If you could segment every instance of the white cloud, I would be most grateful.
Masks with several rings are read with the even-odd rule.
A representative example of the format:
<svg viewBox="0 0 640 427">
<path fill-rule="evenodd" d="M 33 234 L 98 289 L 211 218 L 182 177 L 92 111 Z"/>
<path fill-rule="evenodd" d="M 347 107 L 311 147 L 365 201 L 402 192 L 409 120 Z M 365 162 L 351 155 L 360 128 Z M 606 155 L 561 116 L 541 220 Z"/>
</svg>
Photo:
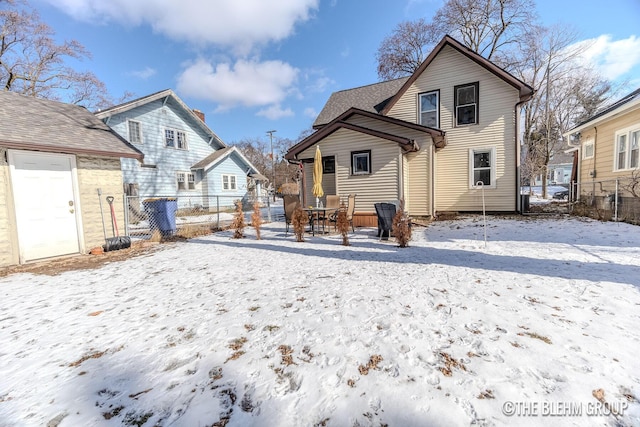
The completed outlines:
<svg viewBox="0 0 640 427">
<path fill-rule="evenodd" d="M 139 78 L 145 80 L 151 77 L 157 73 L 157 70 L 156 70 L 148 66 L 143 69 L 129 72 L 128 75 Z"/>
<path fill-rule="evenodd" d="M 314 119 L 318 116 L 318 112 L 313 108 L 311 107 L 305 108 L 304 115 L 313 119 Z"/>
<path fill-rule="evenodd" d="M 611 35 L 602 35 L 597 38 L 579 42 L 579 45 L 584 45 L 588 46 L 585 51 L 581 56 L 585 62 L 591 65 L 604 77 L 611 80 L 615 80 L 623 76 L 640 64 L 640 38 L 633 35 L 626 39 L 617 40 L 613 40 Z"/>
<path fill-rule="evenodd" d="M 294 116 L 294 112 L 290 108 L 284 109 L 281 108 L 280 104 L 275 104 L 270 106 L 259 111 L 256 115 L 265 117 L 272 120 L 276 120 L 283 117 L 289 117 Z"/>
<path fill-rule="evenodd" d="M 213 1 L 191 0 L 108 0 L 46 0 L 78 20 L 105 22 L 112 21 L 135 26 L 148 24 L 157 32 L 178 40 L 184 40 L 196 44 L 214 44 L 233 48 L 237 53 L 248 53 L 254 45 L 286 38 L 293 32 L 295 24 L 310 19 L 313 12 L 318 9 L 319 0 L 280 0 L 276 1 L 254 0 L 217 0 Z"/>
<path fill-rule="evenodd" d="M 202 58 L 188 66 L 178 78 L 177 89 L 182 94 L 193 97 L 212 101 L 218 104 L 218 110 L 225 110 L 240 105 L 250 107 L 260 107 L 278 104 L 284 100 L 291 91 L 296 81 L 299 70 L 286 63 L 279 61 L 268 61 L 260 62 L 252 60 L 238 60 L 235 64 L 221 63 L 214 66 Z"/>
</svg>

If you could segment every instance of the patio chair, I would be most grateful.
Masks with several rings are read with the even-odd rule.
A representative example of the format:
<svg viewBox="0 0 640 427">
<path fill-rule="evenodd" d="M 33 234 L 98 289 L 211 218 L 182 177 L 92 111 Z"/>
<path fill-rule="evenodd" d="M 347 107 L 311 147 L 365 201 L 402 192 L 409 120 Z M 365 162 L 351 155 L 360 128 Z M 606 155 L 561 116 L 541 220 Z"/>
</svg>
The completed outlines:
<svg viewBox="0 0 640 427">
<path fill-rule="evenodd" d="M 287 234 L 289 229 L 289 225 L 291 224 L 293 213 L 297 208 L 300 204 L 300 199 L 298 195 L 284 195 L 283 198 L 285 216 L 285 220 L 286 226 L 285 234 Z"/>
<path fill-rule="evenodd" d="M 392 225 L 393 219 L 396 213 L 396 205 L 389 203 L 375 203 L 374 206 L 376 211 L 378 222 L 378 230 L 377 237 L 381 240 L 388 240 L 391 234 Z"/>
<path fill-rule="evenodd" d="M 353 216 L 355 208 L 355 202 L 356 194 L 349 194 L 346 208 L 347 218 L 351 226 L 353 232 L 355 233 L 355 230 L 353 222 Z M 334 224 L 334 230 L 338 229 L 337 228 L 337 216 L 339 209 L 329 216 L 329 221 Z M 342 209 L 342 206 L 339 208 Z"/>
</svg>

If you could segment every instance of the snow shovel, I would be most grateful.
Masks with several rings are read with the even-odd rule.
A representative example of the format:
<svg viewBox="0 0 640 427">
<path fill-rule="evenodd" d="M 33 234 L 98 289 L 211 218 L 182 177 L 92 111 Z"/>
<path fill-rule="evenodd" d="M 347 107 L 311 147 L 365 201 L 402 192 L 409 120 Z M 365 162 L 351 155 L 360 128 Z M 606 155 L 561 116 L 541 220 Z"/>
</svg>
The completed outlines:
<svg viewBox="0 0 640 427">
<path fill-rule="evenodd" d="M 113 237 L 109 238 L 106 237 L 106 230 L 104 224 L 104 217 L 102 213 L 102 201 L 100 197 L 100 206 L 102 218 L 103 226 L 103 230 L 105 237 L 105 244 L 103 248 L 105 252 L 123 249 L 131 247 L 131 240 L 129 236 L 119 236 L 116 219 L 115 212 L 113 205 L 114 197 L 108 196 L 105 198 L 110 206 L 111 217 L 112 221 L 112 229 Z M 99 195 L 101 193 L 99 189 Z"/>
</svg>

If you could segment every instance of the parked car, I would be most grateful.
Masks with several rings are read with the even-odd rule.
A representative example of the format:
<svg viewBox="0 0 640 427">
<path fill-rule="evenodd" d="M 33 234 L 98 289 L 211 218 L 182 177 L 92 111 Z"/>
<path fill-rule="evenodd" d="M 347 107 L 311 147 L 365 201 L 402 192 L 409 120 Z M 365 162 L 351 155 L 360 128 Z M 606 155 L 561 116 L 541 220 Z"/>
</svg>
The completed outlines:
<svg viewBox="0 0 640 427">
<path fill-rule="evenodd" d="M 552 197 L 554 198 L 552 199 L 564 200 L 568 200 L 569 194 L 569 190 L 567 189 L 568 190 L 563 190 L 555 192 Z"/>
</svg>

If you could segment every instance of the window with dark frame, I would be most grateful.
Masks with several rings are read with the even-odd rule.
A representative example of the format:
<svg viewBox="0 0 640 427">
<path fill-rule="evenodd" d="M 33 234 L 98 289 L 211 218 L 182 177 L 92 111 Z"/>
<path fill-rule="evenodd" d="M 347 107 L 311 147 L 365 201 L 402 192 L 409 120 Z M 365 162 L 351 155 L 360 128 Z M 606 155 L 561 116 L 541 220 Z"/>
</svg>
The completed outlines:
<svg viewBox="0 0 640 427">
<path fill-rule="evenodd" d="M 335 173 L 335 157 L 333 156 L 322 157 L 323 167 L 323 173 Z"/>
<path fill-rule="evenodd" d="M 352 175 L 362 175 L 371 173 L 371 150 L 367 150 L 363 151 L 359 151 L 351 152 L 352 162 Z"/>
<path fill-rule="evenodd" d="M 461 126 L 477 124 L 478 122 L 478 104 L 479 82 L 469 84 L 454 86 L 454 94 L 456 126 Z"/>
<path fill-rule="evenodd" d="M 439 128 L 439 90 L 423 93 L 419 95 L 419 118 L 422 125 L 434 128 Z"/>
</svg>

